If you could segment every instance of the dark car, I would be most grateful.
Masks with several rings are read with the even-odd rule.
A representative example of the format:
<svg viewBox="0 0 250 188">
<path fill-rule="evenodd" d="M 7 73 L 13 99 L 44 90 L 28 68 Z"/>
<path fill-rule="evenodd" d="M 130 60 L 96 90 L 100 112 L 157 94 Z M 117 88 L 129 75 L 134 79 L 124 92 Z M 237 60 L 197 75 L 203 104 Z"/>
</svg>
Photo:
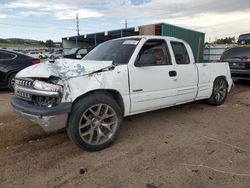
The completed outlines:
<svg viewBox="0 0 250 188">
<path fill-rule="evenodd" d="M 81 59 L 91 50 L 87 48 L 72 48 L 68 53 L 63 56 L 64 58 L 73 59 Z"/>
<path fill-rule="evenodd" d="M 16 73 L 25 68 L 31 65 L 35 64 L 40 63 L 40 60 L 39 59 L 35 59 L 33 58 L 17 52 L 0 49 L 0 87 L 8 87 L 13 91 L 14 84 L 14 80 Z"/>
<path fill-rule="evenodd" d="M 232 77 L 235 81 L 240 80 L 250 80 L 250 46 L 246 46 L 242 47 L 235 47 L 227 50 L 223 53 L 221 57 L 221 61 L 226 62 L 228 62 L 230 67 Z"/>
<path fill-rule="evenodd" d="M 250 33 L 246 34 L 243 34 L 239 36 L 238 44 L 239 43 L 240 44 L 244 44 L 242 45 L 246 44 L 250 44 Z"/>
</svg>

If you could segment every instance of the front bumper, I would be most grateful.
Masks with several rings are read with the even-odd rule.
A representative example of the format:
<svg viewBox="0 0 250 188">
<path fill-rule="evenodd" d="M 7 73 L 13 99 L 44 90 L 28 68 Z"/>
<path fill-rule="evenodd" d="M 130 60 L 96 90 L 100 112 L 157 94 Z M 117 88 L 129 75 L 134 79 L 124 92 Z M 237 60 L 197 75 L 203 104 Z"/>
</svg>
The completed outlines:
<svg viewBox="0 0 250 188">
<path fill-rule="evenodd" d="M 11 104 L 15 112 L 23 117 L 30 120 L 31 121 L 40 125 L 46 132 L 50 132 L 58 130 L 66 127 L 67 123 L 68 115 L 70 113 L 71 109 L 72 103 L 63 103 L 57 106 L 49 108 L 47 107 L 40 107 L 32 105 L 27 102 L 22 100 L 17 97 L 13 96 L 11 100 Z"/>
</svg>

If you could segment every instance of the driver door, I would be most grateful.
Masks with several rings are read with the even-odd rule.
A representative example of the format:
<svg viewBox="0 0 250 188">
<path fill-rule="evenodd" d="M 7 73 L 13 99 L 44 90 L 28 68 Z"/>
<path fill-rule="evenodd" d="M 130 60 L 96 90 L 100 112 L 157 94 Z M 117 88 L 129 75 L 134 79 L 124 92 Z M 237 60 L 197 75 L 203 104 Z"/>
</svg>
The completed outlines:
<svg viewBox="0 0 250 188">
<path fill-rule="evenodd" d="M 171 59 L 166 41 L 164 40 L 153 39 L 145 42 L 138 55 L 134 66 L 129 67 L 129 73 L 131 105 L 131 113 L 135 113 L 152 110 L 165 107 L 174 105 L 176 104 L 177 84 L 177 76 L 176 71 Z"/>
</svg>

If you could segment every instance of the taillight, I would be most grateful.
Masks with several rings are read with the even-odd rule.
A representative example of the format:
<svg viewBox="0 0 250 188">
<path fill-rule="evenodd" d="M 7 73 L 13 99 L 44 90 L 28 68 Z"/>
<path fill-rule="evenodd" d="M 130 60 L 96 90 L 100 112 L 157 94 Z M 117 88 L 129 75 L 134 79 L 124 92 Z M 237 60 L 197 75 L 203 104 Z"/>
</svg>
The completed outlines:
<svg viewBox="0 0 250 188">
<path fill-rule="evenodd" d="M 38 59 L 33 59 L 32 62 L 32 64 L 36 64 L 40 63 L 40 60 Z"/>
<path fill-rule="evenodd" d="M 250 58 L 247 58 L 247 62 L 249 62 L 250 64 Z"/>
</svg>

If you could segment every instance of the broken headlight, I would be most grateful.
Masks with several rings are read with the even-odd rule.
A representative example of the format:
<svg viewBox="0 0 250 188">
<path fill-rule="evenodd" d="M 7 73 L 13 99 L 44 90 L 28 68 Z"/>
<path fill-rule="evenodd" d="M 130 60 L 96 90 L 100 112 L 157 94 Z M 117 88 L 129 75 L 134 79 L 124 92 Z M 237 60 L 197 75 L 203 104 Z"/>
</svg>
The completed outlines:
<svg viewBox="0 0 250 188">
<path fill-rule="evenodd" d="M 48 83 L 43 81 L 35 80 L 33 84 L 33 87 L 38 90 L 40 90 L 49 91 L 62 93 L 63 91 L 63 87 L 59 85 Z"/>
</svg>

